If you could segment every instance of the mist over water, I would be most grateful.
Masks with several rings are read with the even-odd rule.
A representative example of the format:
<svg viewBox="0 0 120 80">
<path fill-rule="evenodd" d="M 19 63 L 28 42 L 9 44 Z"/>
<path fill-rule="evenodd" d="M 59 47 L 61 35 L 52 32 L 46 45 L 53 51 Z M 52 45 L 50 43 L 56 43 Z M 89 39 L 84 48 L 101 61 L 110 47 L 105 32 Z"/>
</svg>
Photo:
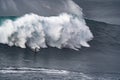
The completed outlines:
<svg viewBox="0 0 120 80">
<path fill-rule="evenodd" d="M 82 14 L 81 9 L 78 5 L 71 0 L 56 0 L 58 1 L 54 0 L 33 0 L 35 1 L 31 0 L 8 0 L 10 1 L 4 0 L 0 0 L 0 16 L 21 16 L 25 14 L 33 13 L 43 16 L 53 16 L 58 15 L 65 12 L 70 13 L 71 13 L 75 14 L 80 15 Z"/>
</svg>

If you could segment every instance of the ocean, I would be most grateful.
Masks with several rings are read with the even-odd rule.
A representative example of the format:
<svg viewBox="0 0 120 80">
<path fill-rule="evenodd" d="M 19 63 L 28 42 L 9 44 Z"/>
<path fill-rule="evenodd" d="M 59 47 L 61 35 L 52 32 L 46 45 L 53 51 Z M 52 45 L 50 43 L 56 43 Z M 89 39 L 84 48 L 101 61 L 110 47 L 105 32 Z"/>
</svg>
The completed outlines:
<svg viewBox="0 0 120 80">
<path fill-rule="evenodd" d="M 82 3 L 82 0 L 80 2 L 76 0 L 79 4 L 78 6 L 73 0 L 14 0 L 10 0 L 8 1 L 4 0 L 0 0 L 0 80 L 120 80 L 120 57 L 119 59 L 120 53 L 120 41 L 119 43 L 120 38 L 119 34 L 120 34 L 119 16 L 112 17 L 120 12 L 114 12 L 114 6 L 114 5 L 110 3 L 114 2 L 111 0 L 107 5 L 101 0 L 103 2 L 93 0 L 90 4 L 86 5 Z M 99 4 L 98 6 L 96 3 L 101 3 L 103 6 L 101 9 Z M 118 4 L 118 0 L 113 4 Z M 119 5 L 116 5 L 117 8 L 115 10 L 118 9 Z M 83 9 L 79 6 L 80 5 L 84 8 Z M 85 2 L 90 2 L 86 0 Z M 85 11 L 85 14 L 82 13 Z M 112 6 L 112 10 L 110 9 Z M 105 9 L 102 8 L 106 7 Z"/>
<path fill-rule="evenodd" d="M 0 79 L 3 80 L 119 80 L 120 78 L 120 69 L 119 58 L 120 54 L 119 46 L 120 48 L 119 41 L 120 37 L 119 36 L 120 29 L 119 25 L 108 24 L 103 22 L 99 22 L 91 20 L 87 20 L 86 18 L 86 22 L 87 24 L 90 28 L 93 33 L 94 37 L 94 39 L 88 43 L 92 46 L 89 48 L 82 47 L 79 51 L 65 48 L 61 49 L 54 48 L 50 47 L 46 49 L 42 49 L 38 52 L 36 53 L 29 48 L 23 49 L 13 46 L 15 47 L 10 47 L 6 45 L 1 44 L 0 47 Z"/>
</svg>

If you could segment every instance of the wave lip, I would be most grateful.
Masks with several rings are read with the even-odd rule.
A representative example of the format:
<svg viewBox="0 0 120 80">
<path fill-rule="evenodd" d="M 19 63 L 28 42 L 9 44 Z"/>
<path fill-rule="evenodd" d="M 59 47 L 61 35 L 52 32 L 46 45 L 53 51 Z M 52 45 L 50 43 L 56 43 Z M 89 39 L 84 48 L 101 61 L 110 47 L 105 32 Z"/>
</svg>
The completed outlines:
<svg viewBox="0 0 120 80">
<path fill-rule="evenodd" d="M 17 46 L 22 48 L 26 48 L 26 45 L 32 49 L 35 50 L 35 49 L 46 48 L 47 46 L 56 47 L 60 49 L 63 48 L 69 48 L 77 50 L 82 46 L 89 47 L 89 44 L 86 42 L 93 38 L 93 36 L 89 29 L 86 25 L 84 20 L 79 19 L 79 17 L 74 15 L 65 13 L 61 14 L 58 16 L 54 16 L 48 17 L 40 16 L 36 14 L 30 13 L 32 14 L 27 14 L 15 20 L 14 21 L 9 19 L 3 22 L 3 23 L 0 27 L 0 34 L 1 38 L 0 39 L 0 43 L 7 44 L 10 46 Z"/>
</svg>

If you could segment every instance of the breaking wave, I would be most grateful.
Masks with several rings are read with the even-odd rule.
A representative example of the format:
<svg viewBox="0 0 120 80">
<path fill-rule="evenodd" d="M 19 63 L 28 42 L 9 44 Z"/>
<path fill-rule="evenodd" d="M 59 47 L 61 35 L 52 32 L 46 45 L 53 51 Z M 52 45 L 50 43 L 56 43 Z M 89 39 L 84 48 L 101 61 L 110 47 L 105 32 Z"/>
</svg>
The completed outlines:
<svg viewBox="0 0 120 80">
<path fill-rule="evenodd" d="M 17 46 L 22 48 L 26 48 L 26 46 L 27 46 L 34 50 L 37 49 L 43 48 L 47 48 L 47 46 L 56 47 L 61 49 L 62 48 L 69 48 L 77 50 L 78 49 L 82 46 L 89 47 L 87 41 L 91 40 L 93 37 L 93 36 L 89 29 L 86 25 L 84 19 L 81 20 L 75 15 L 65 13 L 58 15 L 60 16 L 55 16 L 47 17 L 41 16 L 31 13 L 32 14 L 27 14 L 14 20 L 8 19 L 4 21 L 0 27 L 0 43 L 7 44 L 10 46 Z"/>
</svg>

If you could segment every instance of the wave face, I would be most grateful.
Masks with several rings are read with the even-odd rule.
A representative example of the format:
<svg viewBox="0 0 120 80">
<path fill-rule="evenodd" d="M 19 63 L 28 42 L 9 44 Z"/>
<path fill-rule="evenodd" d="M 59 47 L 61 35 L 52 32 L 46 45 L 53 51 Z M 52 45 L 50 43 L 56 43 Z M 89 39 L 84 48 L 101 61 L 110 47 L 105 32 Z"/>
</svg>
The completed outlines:
<svg viewBox="0 0 120 80">
<path fill-rule="evenodd" d="M 83 19 L 82 9 L 71 0 L 66 0 L 67 6 L 68 8 L 69 6 L 69 10 L 63 11 L 64 12 L 57 15 L 59 16 L 48 16 L 50 17 L 42 16 L 33 13 L 29 14 L 24 14 L 26 15 L 17 18 L 13 20 L 14 19 L 8 19 L 2 20 L 0 27 L 0 43 L 7 44 L 10 46 L 17 46 L 22 48 L 26 48 L 26 46 L 27 46 L 34 50 L 38 50 L 41 48 L 47 48 L 47 46 L 54 47 L 56 47 L 60 49 L 63 48 L 69 48 L 77 50 L 82 46 L 89 47 L 89 45 L 87 42 L 93 38 L 93 36 L 91 32 L 85 22 L 84 17 Z"/>
</svg>

